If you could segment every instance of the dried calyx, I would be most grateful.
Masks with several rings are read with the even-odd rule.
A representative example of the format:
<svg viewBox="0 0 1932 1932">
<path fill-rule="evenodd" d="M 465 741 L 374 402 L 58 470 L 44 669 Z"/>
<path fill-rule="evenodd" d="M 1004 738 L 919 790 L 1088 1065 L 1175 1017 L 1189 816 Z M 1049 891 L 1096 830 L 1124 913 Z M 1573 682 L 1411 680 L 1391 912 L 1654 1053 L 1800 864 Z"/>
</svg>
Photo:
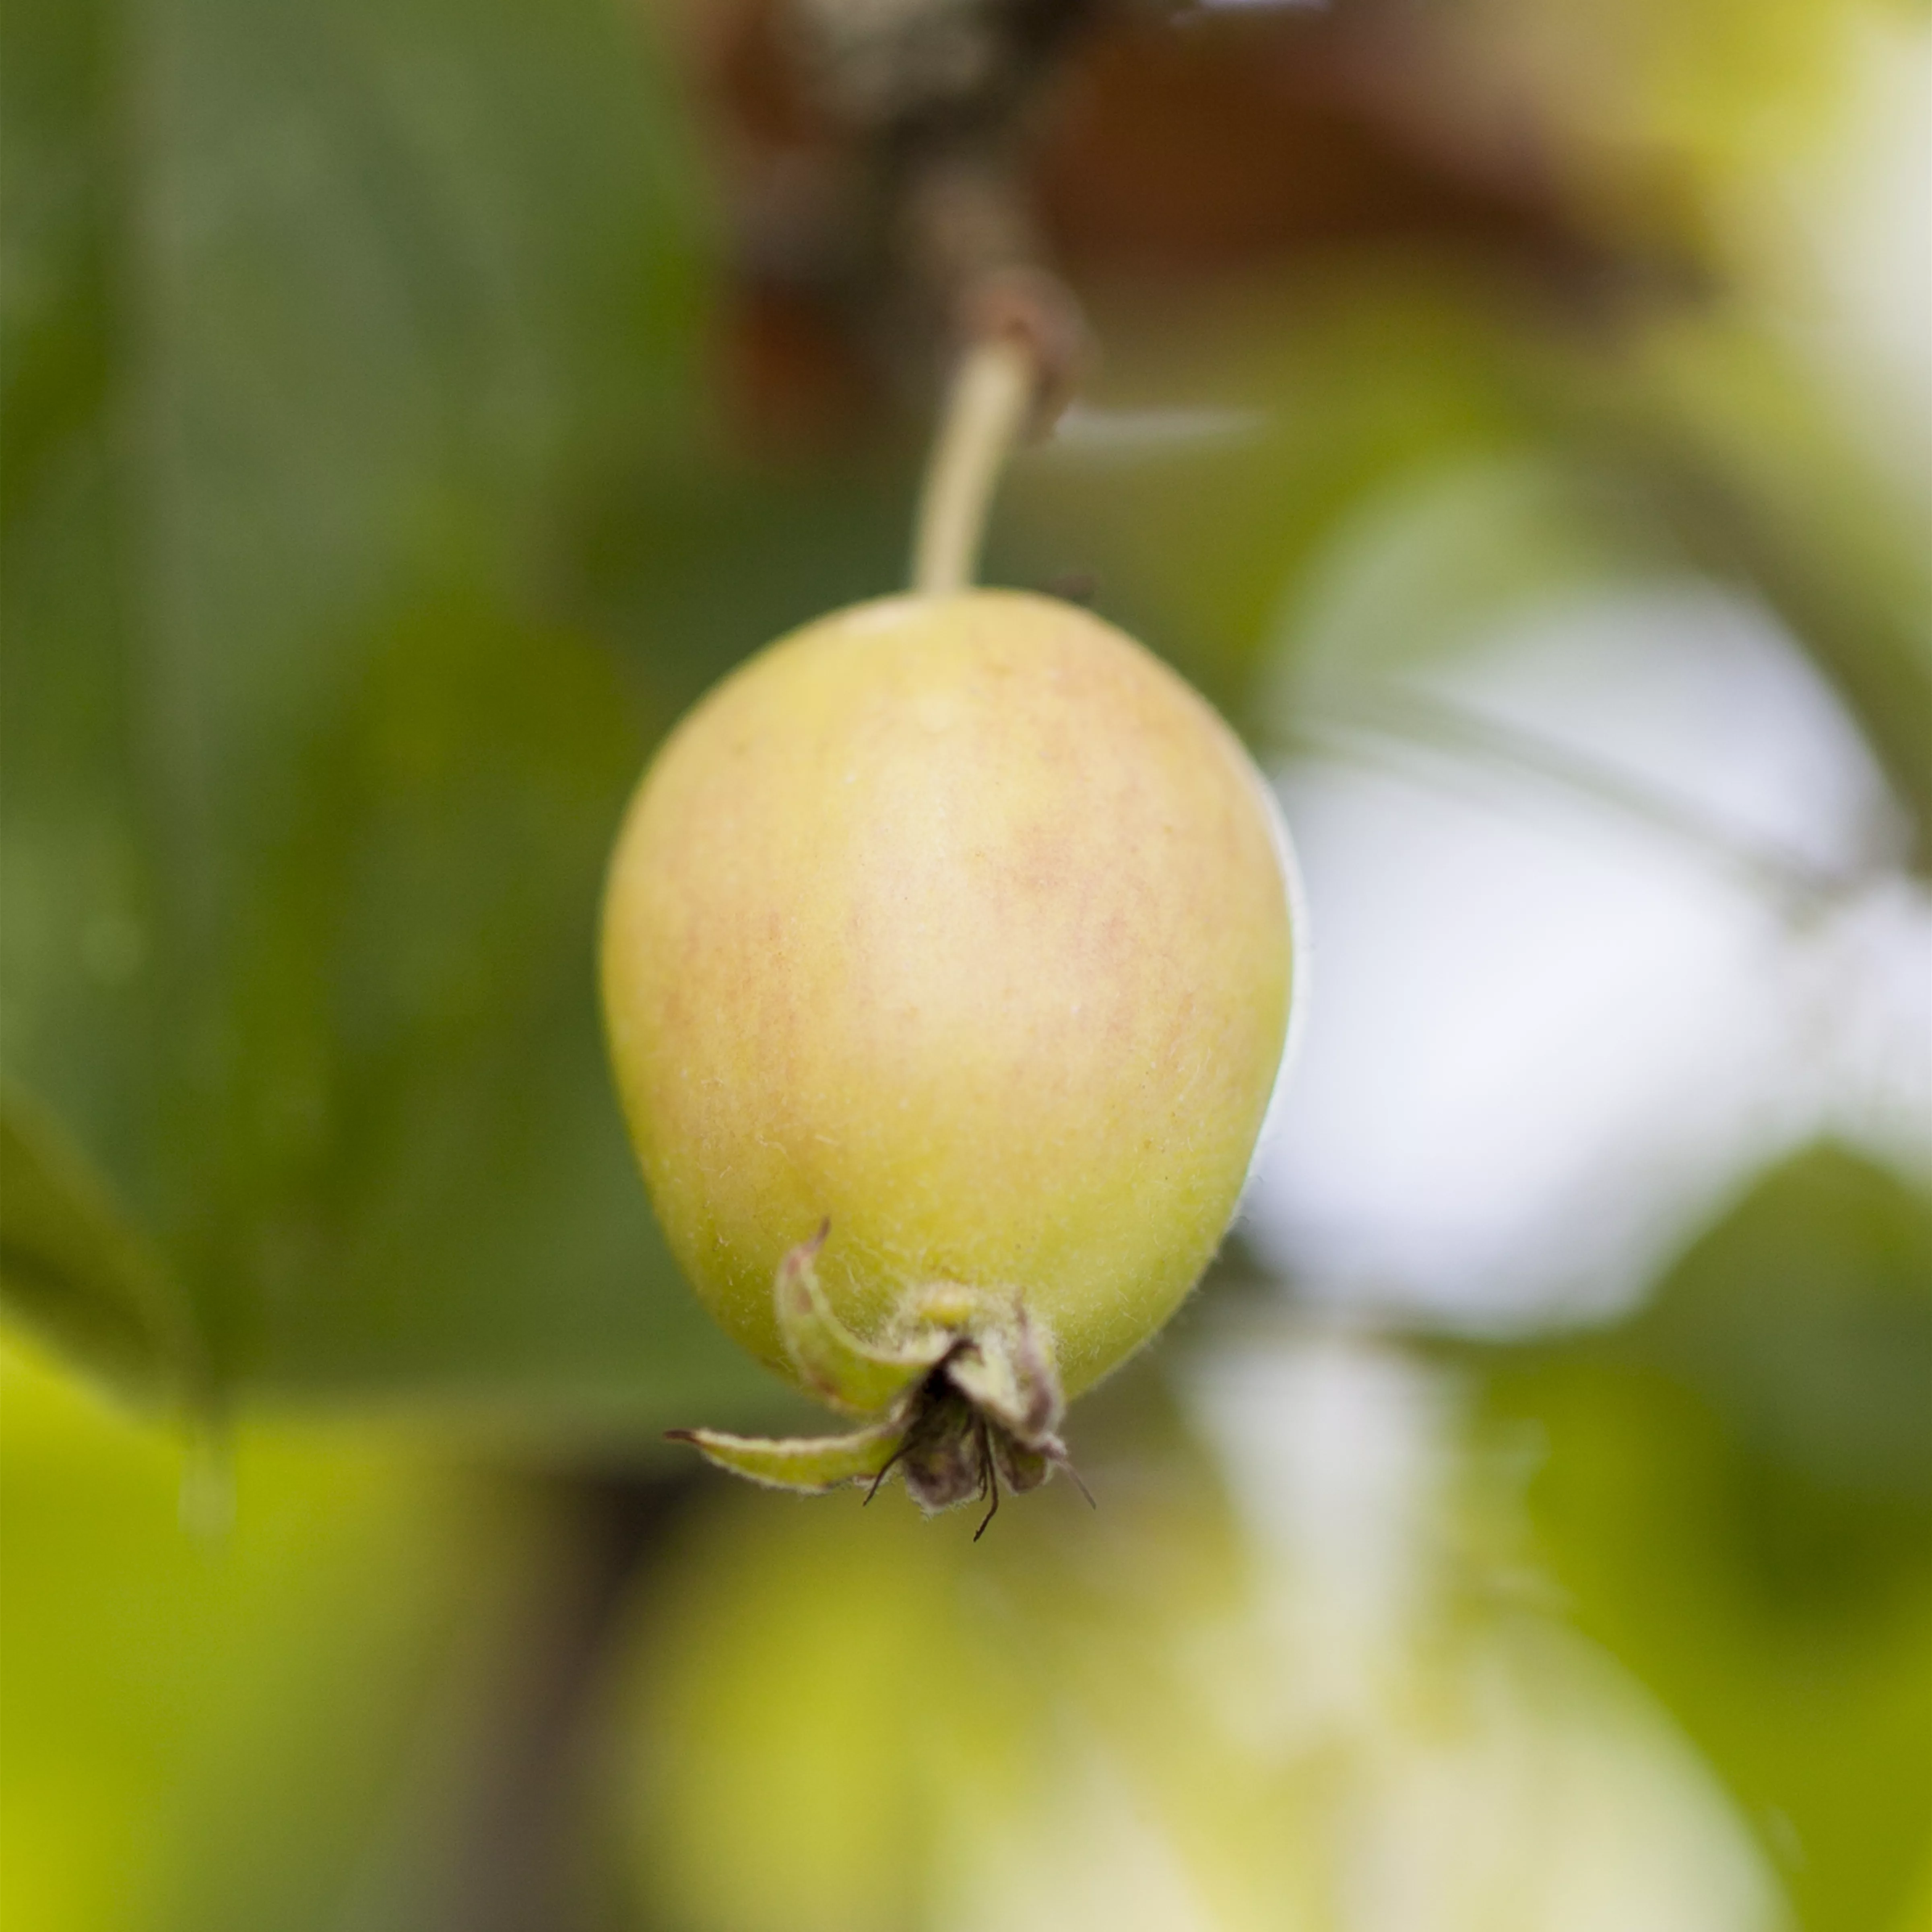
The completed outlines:
<svg viewBox="0 0 1932 1932">
<path fill-rule="evenodd" d="M 884 1342 L 864 1342 L 835 1315 L 817 1276 L 815 1263 L 830 1224 L 784 1258 L 773 1290 L 779 1331 L 800 1379 L 833 1408 L 866 1422 L 847 1434 L 820 1438 L 759 1438 L 702 1430 L 670 1432 L 722 1467 L 769 1486 L 816 1493 L 846 1483 L 868 1483 L 872 1494 L 895 1472 L 923 1510 L 936 1512 L 977 1496 L 988 1504 L 975 1539 L 996 1513 L 1002 1484 L 1017 1493 L 1037 1488 L 1059 1466 L 1086 1492 L 1057 1432 L 1065 1406 L 1050 1352 L 1021 1300 L 944 1285 L 913 1295 L 896 1334 Z"/>
</svg>

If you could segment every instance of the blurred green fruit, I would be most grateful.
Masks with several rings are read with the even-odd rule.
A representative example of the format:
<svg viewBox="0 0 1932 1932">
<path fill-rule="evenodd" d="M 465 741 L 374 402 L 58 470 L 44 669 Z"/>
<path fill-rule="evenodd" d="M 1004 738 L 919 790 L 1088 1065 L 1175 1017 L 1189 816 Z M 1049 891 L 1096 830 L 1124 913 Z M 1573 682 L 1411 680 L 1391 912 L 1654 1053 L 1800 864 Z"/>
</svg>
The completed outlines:
<svg viewBox="0 0 1932 1932">
<path fill-rule="evenodd" d="M 615 854 L 605 908 L 602 970 L 606 1022 L 623 1102 L 652 1198 L 673 1249 L 712 1313 L 743 1346 L 814 1394 L 878 1424 L 843 1442 L 721 1456 L 748 1474 L 805 1488 L 878 1473 L 903 1454 L 914 1494 L 936 1508 L 1005 1478 L 1025 1489 L 1063 1457 L 1054 1435 L 1064 1398 L 1102 1377 L 1160 1327 L 1202 1274 L 1234 1211 L 1281 1060 L 1289 1002 L 1292 933 L 1283 849 L 1264 784 L 1234 737 L 1196 694 L 1130 639 L 1079 609 L 1028 594 L 981 591 L 883 600 L 833 614 L 778 643 L 724 682 L 676 731 L 638 790 Z"/>
</svg>

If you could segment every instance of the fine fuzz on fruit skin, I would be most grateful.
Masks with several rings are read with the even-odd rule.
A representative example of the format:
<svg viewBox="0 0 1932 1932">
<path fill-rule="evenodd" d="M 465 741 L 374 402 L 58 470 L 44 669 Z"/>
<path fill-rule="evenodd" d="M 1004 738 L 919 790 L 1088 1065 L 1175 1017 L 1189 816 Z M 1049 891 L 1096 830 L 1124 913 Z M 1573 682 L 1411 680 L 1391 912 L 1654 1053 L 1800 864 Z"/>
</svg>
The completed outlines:
<svg viewBox="0 0 1932 1932">
<path fill-rule="evenodd" d="M 604 914 L 601 974 L 609 1041 L 625 1108 L 653 1202 L 676 1256 L 712 1312 L 741 1343 L 803 1388 L 878 1422 L 861 1438 L 898 1446 L 916 1495 L 934 1504 L 1057 1461 L 1061 1403 L 1115 1366 L 1164 1323 L 1210 1259 L 1234 1208 L 1280 1059 L 1288 1007 L 1292 934 L 1282 855 L 1263 784 L 1236 739 L 1186 685 L 1125 635 L 1075 607 L 1016 592 L 891 598 L 835 614 L 771 646 L 720 685 L 673 734 L 633 799 L 613 860 Z M 761 1479 L 812 1488 L 878 1472 L 869 1449 L 855 1466 L 735 1466 Z M 950 1415 L 956 1425 L 932 1454 L 914 1453 Z"/>
</svg>

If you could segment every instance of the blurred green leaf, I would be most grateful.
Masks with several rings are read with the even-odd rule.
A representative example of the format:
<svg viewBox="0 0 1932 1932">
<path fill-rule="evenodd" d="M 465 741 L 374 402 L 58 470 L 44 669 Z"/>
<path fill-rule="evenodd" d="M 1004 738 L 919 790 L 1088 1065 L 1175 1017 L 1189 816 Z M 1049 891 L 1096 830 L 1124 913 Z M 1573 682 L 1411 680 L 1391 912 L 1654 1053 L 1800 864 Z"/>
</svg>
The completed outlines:
<svg viewBox="0 0 1932 1932">
<path fill-rule="evenodd" d="M 0 1303 L 8 1315 L 51 1338 L 116 1388 L 143 1397 L 175 1388 L 191 1376 L 189 1312 L 162 1267 L 130 1231 L 98 1177 L 25 1095 L 8 1086 L 0 1089 Z"/>
<path fill-rule="evenodd" d="M 8 1922 L 43 1932 L 320 1932 L 346 1924 L 410 1932 L 436 1924 L 475 1859 L 466 1814 L 488 1790 L 530 1647 L 546 1640 L 568 1544 L 536 1516 L 526 1493 L 500 1494 L 370 1433 L 244 1425 L 231 1445 L 235 1522 L 220 1535 L 193 1534 L 182 1523 L 182 1445 L 117 1412 L 10 1341 L 0 1346 L 0 1501 L 7 1559 L 0 1569 L 0 1625 L 10 1663 L 0 1718 L 0 1837 Z"/>
<path fill-rule="evenodd" d="M 591 964 L 602 866 L 624 797 L 669 712 L 638 667 L 658 638 L 599 636 L 560 612 L 598 479 L 624 467 L 700 470 L 694 374 L 710 248 L 700 171 L 640 14 L 607 0 L 263 8 L 246 0 L 170 0 L 142 9 L 30 0 L 6 16 L 5 632 L 0 797 L 7 839 L 0 977 L 9 1067 L 59 1114 L 182 1282 L 220 1384 L 457 1405 L 519 1425 L 652 1430 L 675 1420 L 760 1419 L 770 1399 L 685 1294 L 652 1228 L 603 1069 Z M 708 638 L 691 686 L 758 638 Z"/>
<path fill-rule="evenodd" d="M 1639 1318 L 1611 1334 L 1520 1352 L 1491 1373 L 1486 1402 L 1492 1421 L 1535 1426 L 1547 1449 L 1529 1498 L 1538 1534 L 1582 1628 L 1610 1647 L 1668 1703 L 1758 1825 L 1811 1932 L 1856 1932 L 1898 1922 L 1932 1842 L 1932 1201 L 1894 1174 L 1842 1148 L 1821 1146 L 1775 1168 L 1687 1251 Z"/>
<path fill-rule="evenodd" d="M 1880 1540 L 1904 1552 L 1932 1551 L 1932 1200 L 1891 1171 L 1838 1146 L 1821 1145 L 1774 1170 L 1683 1257 L 1654 1303 L 1618 1336 L 1618 1349 L 1653 1364 L 1699 1396 L 1738 1445 L 1740 1455 L 1780 1482 L 1772 1528 L 1781 1534 L 1815 1496 L 1841 1526 L 1854 1503 L 1869 1507 Z M 1840 1562 L 1807 1567 L 1834 1586 L 1846 1580 Z"/>
</svg>

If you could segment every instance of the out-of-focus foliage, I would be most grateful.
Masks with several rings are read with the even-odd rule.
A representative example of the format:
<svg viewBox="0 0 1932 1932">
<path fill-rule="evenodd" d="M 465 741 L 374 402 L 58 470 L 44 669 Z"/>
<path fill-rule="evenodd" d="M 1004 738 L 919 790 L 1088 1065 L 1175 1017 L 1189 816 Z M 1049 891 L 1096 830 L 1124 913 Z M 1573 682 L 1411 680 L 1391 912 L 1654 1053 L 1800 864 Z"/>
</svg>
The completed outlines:
<svg viewBox="0 0 1932 1932">
<path fill-rule="evenodd" d="M 151 1398 L 156 1390 L 195 1386 L 199 1379 L 191 1354 L 193 1328 L 177 1287 L 127 1225 L 96 1174 L 26 1096 L 8 1090 L 0 1100 L 0 1196 L 6 1203 L 4 1227 L 0 1230 L 0 1292 L 10 1317 L 56 1336 L 74 1356 L 97 1367 L 125 1393 Z"/>
<path fill-rule="evenodd" d="M 643 23 L 609 6 L 280 9 L 198 0 L 148 10 L 27 4 L 8 16 L 4 1038 L 9 1070 L 58 1112 L 156 1242 L 190 1298 L 195 1348 L 220 1383 L 384 1391 L 647 1424 L 731 1396 L 740 1371 L 670 1281 L 606 1093 L 587 964 L 601 867 L 613 820 L 667 706 L 760 634 L 715 622 L 694 641 L 653 624 L 649 676 L 564 614 L 551 578 L 599 517 L 598 478 L 620 457 L 688 448 L 705 252 L 697 169 Z"/>
<path fill-rule="evenodd" d="M 637 1870 L 646 1919 L 713 1932 L 935 1925 L 1038 1932 L 1071 1926 L 1305 1931 L 1416 1925 L 1456 1932 L 1515 1924 L 1564 1932 L 1608 1924 L 1731 1932 L 1777 1924 L 1774 1888 L 1706 1774 L 1633 1682 L 1526 1598 L 1493 1552 L 1454 1532 L 1455 1479 L 1429 1464 L 1433 1531 L 1386 1570 L 1340 1520 L 1284 1543 L 1232 1514 L 1210 1472 L 1182 1456 L 1154 1456 L 1139 1449 L 1096 1467 L 1103 1510 L 1037 1508 L 996 1545 L 972 1546 L 962 1528 L 834 1507 L 811 1524 L 770 1498 L 742 1498 L 712 1516 L 650 1592 L 628 1726 L 635 1761 Z M 1390 1354 L 1249 1336 L 1246 1362 L 1278 1358 L 1304 1395 L 1324 1376 L 1378 1382 L 1425 1431 L 1447 1413 L 1430 1379 Z"/>
<path fill-rule="evenodd" d="M 1666 1700 L 1786 1864 L 1786 1880 L 1808 1928 L 1902 1926 L 1932 1828 L 1932 1198 L 1842 1150 L 1807 1153 L 1768 1175 L 1689 1250 L 1636 1322 L 1501 1368 L 1490 1387 L 1491 1418 L 1533 1424 L 1540 1439 L 1540 1466 L 1529 1494 L 1540 1532 L 1581 1626 L 1607 1644 Z"/>
<path fill-rule="evenodd" d="M 516 1682 L 515 1640 L 544 1568 L 544 1534 L 476 1484 L 404 1449 L 288 1429 L 244 1432 L 218 1462 L 190 1459 L 10 1345 L 0 1360 L 0 1612 L 7 1643 L 7 1691 L 0 1713 L 0 1850 L 8 1921 L 41 1932 L 213 1932 L 362 1924 L 418 1928 L 446 1882 L 452 1820 L 489 1737 L 475 1717 L 479 1688 Z"/>
</svg>

